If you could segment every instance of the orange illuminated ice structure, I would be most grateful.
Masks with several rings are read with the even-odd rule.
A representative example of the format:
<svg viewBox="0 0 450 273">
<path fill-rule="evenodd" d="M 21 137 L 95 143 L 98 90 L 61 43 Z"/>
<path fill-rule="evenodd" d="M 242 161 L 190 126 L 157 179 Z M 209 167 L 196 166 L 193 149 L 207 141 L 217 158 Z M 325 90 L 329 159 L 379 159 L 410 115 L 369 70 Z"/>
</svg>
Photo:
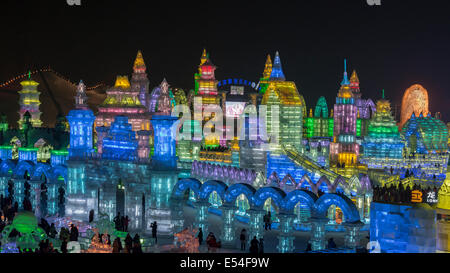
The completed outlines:
<svg viewBox="0 0 450 273">
<path fill-rule="evenodd" d="M 149 92 L 149 82 L 146 71 L 146 67 L 141 51 L 138 51 L 133 67 L 133 72 L 131 80 L 131 89 L 136 92 L 139 92 L 139 99 L 142 105 L 149 108 L 149 99 L 150 101 Z"/>
<path fill-rule="evenodd" d="M 424 87 L 419 84 L 415 84 L 408 88 L 405 92 L 403 96 L 401 110 L 401 116 L 399 125 L 399 129 L 402 129 L 404 124 L 409 120 L 413 113 L 417 118 L 421 114 L 424 116 L 428 116 L 429 110 L 428 106 L 429 108 L 428 91 Z"/>
<path fill-rule="evenodd" d="M 128 116 L 128 121 L 132 126 L 132 131 L 151 130 L 150 125 L 150 114 L 145 106 L 141 104 L 139 97 L 139 90 L 132 90 L 127 76 L 117 76 L 117 78 L 114 87 L 110 88 L 106 91 L 107 95 L 105 100 L 98 108 L 98 112 L 95 123 L 95 127 L 102 126 L 109 127 L 117 115 Z"/>
<path fill-rule="evenodd" d="M 102 236 L 102 240 L 100 240 L 100 236 L 98 230 L 99 229 L 94 229 L 94 233 L 95 233 L 91 241 L 91 243 L 88 249 L 83 252 L 86 253 L 112 253 L 113 247 L 112 249 L 111 244 L 108 244 L 108 238 L 107 234 L 103 234 Z"/>
<path fill-rule="evenodd" d="M 181 251 L 188 253 L 199 253 L 199 242 L 196 236 L 198 230 L 196 229 L 191 229 L 185 228 L 185 229 L 179 232 L 174 234 L 174 238 L 175 237 Z"/>
</svg>

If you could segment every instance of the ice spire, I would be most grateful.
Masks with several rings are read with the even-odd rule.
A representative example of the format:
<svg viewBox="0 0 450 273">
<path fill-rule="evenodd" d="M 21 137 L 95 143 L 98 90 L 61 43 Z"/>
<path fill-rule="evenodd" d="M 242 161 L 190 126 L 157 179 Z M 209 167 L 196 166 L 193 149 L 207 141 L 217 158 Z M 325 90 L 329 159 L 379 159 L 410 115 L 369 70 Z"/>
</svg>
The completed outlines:
<svg viewBox="0 0 450 273">
<path fill-rule="evenodd" d="M 171 100 L 169 90 L 169 85 L 165 78 L 164 78 L 161 84 L 160 85 L 160 93 L 159 97 L 157 101 L 157 108 L 156 112 L 161 114 L 164 115 L 170 115 L 171 113 Z"/>
<path fill-rule="evenodd" d="M 263 79 L 267 79 L 271 76 L 272 68 L 272 63 L 271 58 L 269 53 L 267 56 L 267 57 L 264 70 L 263 73 Z"/>
<path fill-rule="evenodd" d="M 81 79 L 78 85 L 77 84 L 76 96 L 74 97 L 75 99 L 75 108 L 77 109 L 81 109 L 85 110 L 88 109 L 87 102 L 86 87 L 82 80 Z"/>
<path fill-rule="evenodd" d="M 206 62 L 209 57 L 206 51 L 206 49 L 203 49 L 203 51 L 200 61 L 201 59 L 200 65 L 202 65 Z"/>
<path fill-rule="evenodd" d="M 350 78 L 350 82 L 352 83 L 356 83 L 359 84 L 359 80 L 358 76 L 356 72 L 356 70 L 353 70 L 352 74 Z"/>
<path fill-rule="evenodd" d="M 274 61 L 270 77 L 270 80 L 276 80 L 285 81 L 285 77 L 283 73 L 280 59 L 278 51 L 277 51 L 275 55 Z"/>
<path fill-rule="evenodd" d="M 350 83 L 348 79 L 347 70 L 347 62 L 345 58 L 344 61 L 344 72 L 343 81 L 342 79 L 341 85 L 349 85 Z"/>
<path fill-rule="evenodd" d="M 142 54 L 140 50 L 138 50 L 136 58 L 134 62 L 133 69 L 135 73 L 138 72 L 145 72 L 146 68 L 146 67 Z"/>
</svg>

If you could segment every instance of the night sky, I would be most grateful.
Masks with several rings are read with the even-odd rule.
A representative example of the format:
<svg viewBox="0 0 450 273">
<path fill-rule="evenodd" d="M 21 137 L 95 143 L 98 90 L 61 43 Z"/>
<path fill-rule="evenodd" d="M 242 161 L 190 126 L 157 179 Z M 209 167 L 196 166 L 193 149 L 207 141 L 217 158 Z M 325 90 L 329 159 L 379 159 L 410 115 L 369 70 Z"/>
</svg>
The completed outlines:
<svg viewBox="0 0 450 273">
<path fill-rule="evenodd" d="M 2 36 L 0 44 L 0 83 L 31 69 L 49 66 L 74 81 L 83 80 L 90 86 L 100 82 L 112 85 L 116 75 L 130 75 L 137 50 L 141 48 L 147 65 L 151 88 L 159 84 L 164 76 L 172 86 L 187 90 L 194 87 L 193 75 L 197 70 L 201 53 L 204 47 L 209 51 L 212 62 L 218 67 L 215 74 L 218 80 L 236 77 L 256 81 L 261 77 L 267 53 L 273 57 L 277 49 L 280 54 L 284 72 L 288 80 L 294 81 L 305 99 L 308 108 L 314 107 L 319 96 L 325 95 L 330 108 L 334 102 L 342 77 L 344 57 L 348 59 L 350 73 L 355 68 L 360 78 L 362 95 L 377 100 L 381 95 L 381 89 L 385 89 L 386 97 L 399 106 L 404 90 L 415 83 L 421 84 L 429 91 L 431 112 L 441 111 L 445 121 L 450 121 L 448 89 L 450 85 L 450 15 L 444 1 L 424 1 L 382 0 L 382 6 L 369 6 L 365 0 L 251 1 L 166 1 L 162 4 L 155 1 L 143 1 L 81 0 L 81 7 L 69 6 L 65 0 L 51 1 L 2 1 L 0 24 Z"/>
</svg>

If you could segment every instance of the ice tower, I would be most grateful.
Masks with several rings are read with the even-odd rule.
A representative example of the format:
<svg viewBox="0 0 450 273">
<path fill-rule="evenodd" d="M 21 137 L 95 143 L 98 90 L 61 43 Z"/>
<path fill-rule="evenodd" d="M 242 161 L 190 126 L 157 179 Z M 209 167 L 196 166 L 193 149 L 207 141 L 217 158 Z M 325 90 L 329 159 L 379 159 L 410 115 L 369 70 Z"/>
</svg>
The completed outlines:
<svg viewBox="0 0 450 273">
<path fill-rule="evenodd" d="M 303 147 L 302 142 L 303 118 L 304 117 L 305 103 L 303 97 L 300 95 L 294 82 L 290 81 L 286 81 L 281 66 L 280 58 L 277 51 L 271 73 L 268 83 L 268 87 L 263 96 L 261 104 L 267 106 L 266 125 L 267 135 L 270 140 L 270 150 L 267 155 L 266 176 L 270 177 L 275 171 L 282 180 L 287 174 L 296 175 L 295 179 L 300 180 L 304 172 L 301 168 L 295 165 L 283 152 L 282 146 L 289 146 L 301 151 Z"/>
<path fill-rule="evenodd" d="M 28 79 L 20 83 L 22 86 L 22 90 L 18 92 L 20 96 L 19 100 L 20 108 L 19 112 L 20 118 L 18 122 L 21 129 L 24 119 L 24 115 L 27 111 L 31 116 L 31 123 L 33 127 L 39 127 L 42 125 L 42 121 L 40 120 L 41 112 L 39 109 L 41 103 L 39 99 L 40 93 L 37 89 L 39 83 L 31 79 L 31 71 L 28 74 Z"/>
<path fill-rule="evenodd" d="M 139 50 L 135 59 L 133 67 L 133 72 L 131 80 L 131 91 L 139 93 L 139 99 L 142 105 L 148 108 L 149 106 L 149 82 L 146 71 L 146 67 L 141 51 Z"/>
<path fill-rule="evenodd" d="M 261 85 L 260 93 L 263 94 L 264 94 L 267 89 L 269 80 L 272 72 L 272 63 L 271 58 L 269 53 L 267 56 L 262 78 L 260 80 L 260 87 Z"/>
<path fill-rule="evenodd" d="M 266 126 L 268 134 L 277 139 L 278 144 L 291 145 L 300 150 L 301 146 L 303 123 L 303 117 L 305 105 L 303 97 L 300 95 L 294 82 L 285 80 L 284 74 L 282 70 L 280 58 L 278 52 L 276 52 L 274 62 L 268 84 L 268 87 L 262 99 L 261 105 L 267 105 L 267 111 Z"/>
<path fill-rule="evenodd" d="M 348 166 L 357 163 L 359 152 L 359 146 L 356 142 L 357 124 L 357 107 L 355 104 L 355 100 L 354 95 L 350 86 L 350 82 L 347 75 L 347 64 L 345 59 L 344 62 L 344 72 L 343 79 L 341 82 L 341 86 L 336 99 L 336 103 L 334 106 L 334 136 L 333 143 L 330 144 L 330 163 L 333 164 L 344 164 Z"/>
<path fill-rule="evenodd" d="M 93 112 L 87 106 L 86 86 L 82 81 L 78 84 L 75 99 L 75 109 L 70 111 L 67 117 L 70 128 L 70 146 L 68 150 L 69 154 L 69 158 L 66 163 L 67 167 L 67 175 L 68 179 L 65 193 L 66 195 L 65 214 L 74 219 L 84 219 L 87 213 L 86 208 L 86 202 L 95 202 L 96 198 L 86 200 L 85 193 L 86 177 L 85 172 L 86 170 L 85 159 L 93 153 L 93 126 L 95 119 Z"/>
<path fill-rule="evenodd" d="M 146 130 L 150 130 L 150 115 L 147 108 L 142 104 L 139 97 L 141 91 L 132 88 L 127 76 L 117 76 L 114 87 L 109 88 L 106 92 L 107 96 L 105 100 L 98 108 L 98 113 L 95 122 L 95 127 L 106 126 L 110 126 L 116 115 L 124 115 L 128 117 L 128 121 L 132 124 L 133 131 Z"/>
<path fill-rule="evenodd" d="M 77 90 L 75 98 L 75 109 L 70 111 L 67 117 L 70 127 L 70 140 L 69 157 L 79 157 L 81 158 L 87 156 L 93 152 L 93 124 L 95 120 L 95 117 L 92 111 L 88 108 L 87 104 L 86 87 L 81 80 L 77 87 Z"/>
<path fill-rule="evenodd" d="M 147 227 L 148 229 L 153 221 L 157 221 L 158 225 L 158 229 L 163 234 L 169 234 L 173 233 L 174 227 L 174 212 L 170 208 L 170 197 L 174 186 L 178 179 L 176 148 L 176 133 L 177 127 L 175 123 L 179 118 L 171 116 L 170 101 L 167 101 L 167 94 L 163 92 L 158 100 L 158 108 L 157 112 L 153 114 L 151 121 L 154 129 L 154 154 L 152 158 L 152 172 L 150 189 L 151 194 L 146 211 Z"/>
</svg>

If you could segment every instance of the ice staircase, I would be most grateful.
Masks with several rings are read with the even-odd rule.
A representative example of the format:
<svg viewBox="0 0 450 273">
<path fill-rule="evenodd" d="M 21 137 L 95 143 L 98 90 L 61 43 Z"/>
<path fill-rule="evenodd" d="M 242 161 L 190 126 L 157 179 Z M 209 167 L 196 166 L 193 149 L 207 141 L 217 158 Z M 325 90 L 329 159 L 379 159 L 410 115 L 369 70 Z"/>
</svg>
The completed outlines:
<svg viewBox="0 0 450 273">
<path fill-rule="evenodd" d="M 303 168 L 309 172 L 313 173 L 317 173 L 321 176 L 325 176 L 329 179 L 327 180 L 333 181 L 339 177 L 339 174 L 336 173 L 326 168 L 319 165 L 309 158 L 307 156 L 303 155 L 297 151 L 298 150 L 291 146 L 282 145 L 282 149 L 285 154 L 295 163 Z"/>
</svg>

